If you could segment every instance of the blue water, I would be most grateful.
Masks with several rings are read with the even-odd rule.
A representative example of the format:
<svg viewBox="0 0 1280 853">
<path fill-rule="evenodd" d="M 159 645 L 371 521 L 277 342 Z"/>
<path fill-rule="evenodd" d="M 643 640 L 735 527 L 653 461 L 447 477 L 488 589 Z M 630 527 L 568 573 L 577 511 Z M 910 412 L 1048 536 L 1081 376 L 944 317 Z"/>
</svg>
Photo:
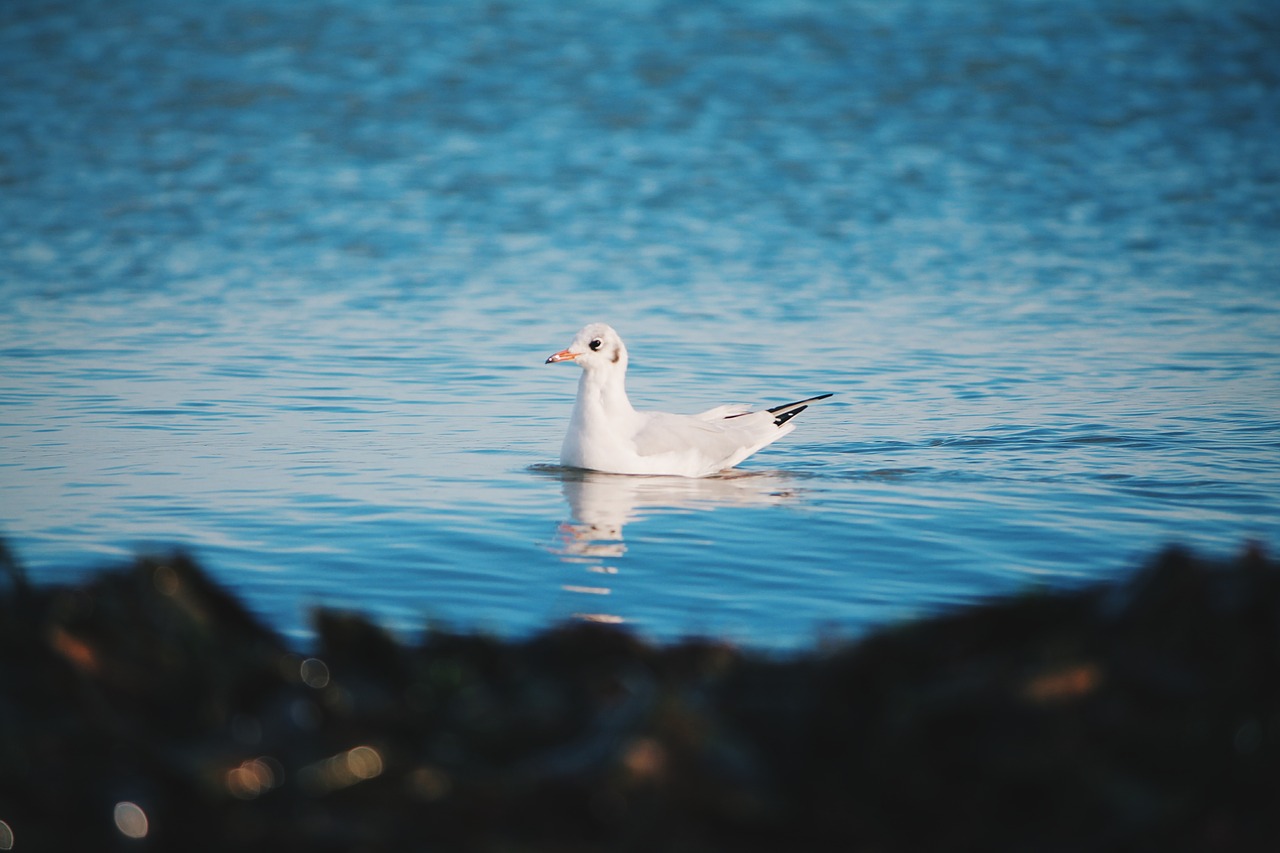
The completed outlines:
<svg viewBox="0 0 1280 853">
<path fill-rule="evenodd" d="M 310 606 L 353 607 L 408 635 L 430 621 L 518 636 L 564 618 L 617 620 L 658 639 L 703 632 L 778 650 L 1003 593 L 1119 577 L 1169 542 L 1224 556 L 1251 540 L 1280 545 L 1280 18 L 1271 2 L 834 2 L 330 2 L 84 2 L 0 5 L 0 530 L 40 582 L 68 580 L 142 550 L 184 546 L 277 629 L 305 638 Z M 542 363 L 589 320 L 612 322 L 631 349 L 630 395 L 637 406 L 691 412 L 724 402 L 776 403 L 829 391 L 838 395 L 801 415 L 798 430 L 725 477 L 699 481 L 574 474 L 555 467 L 578 370 Z"/>
</svg>

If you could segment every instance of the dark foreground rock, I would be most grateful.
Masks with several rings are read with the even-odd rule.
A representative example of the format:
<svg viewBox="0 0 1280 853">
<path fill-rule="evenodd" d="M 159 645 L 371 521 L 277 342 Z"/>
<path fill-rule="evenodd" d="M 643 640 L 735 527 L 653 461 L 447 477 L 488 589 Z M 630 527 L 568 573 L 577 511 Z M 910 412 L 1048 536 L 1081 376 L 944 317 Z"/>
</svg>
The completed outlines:
<svg viewBox="0 0 1280 853">
<path fill-rule="evenodd" d="M 706 640 L 656 647 L 615 628 L 574 624 L 517 643 L 441 632 L 405 647 L 360 617 L 322 612 L 313 657 L 297 654 L 184 557 L 148 559 L 75 588 L 31 588 L 11 560 L 0 566 L 0 837 L 16 851 L 123 850 L 547 851 L 1248 850 L 1280 850 L 1280 572 L 1257 552 L 1228 565 L 1209 565 L 1172 551 L 1122 586 L 1025 596 L 887 630 L 861 642 L 778 661 Z"/>
</svg>

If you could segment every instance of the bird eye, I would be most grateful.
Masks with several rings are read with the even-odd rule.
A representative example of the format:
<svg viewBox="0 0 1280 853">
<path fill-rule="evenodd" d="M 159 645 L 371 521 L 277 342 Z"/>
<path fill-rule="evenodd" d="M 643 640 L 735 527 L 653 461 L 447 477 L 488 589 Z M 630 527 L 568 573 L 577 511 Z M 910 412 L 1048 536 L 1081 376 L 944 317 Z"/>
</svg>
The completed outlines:
<svg viewBox="0 0 1280 853">
<path fill-rule="evenodd" d="M 602 345 L 602 340 L 598 338 L 592 340 L 589 344 L 589 348 L 593 351 L 598 351 Z"/>
</svg>

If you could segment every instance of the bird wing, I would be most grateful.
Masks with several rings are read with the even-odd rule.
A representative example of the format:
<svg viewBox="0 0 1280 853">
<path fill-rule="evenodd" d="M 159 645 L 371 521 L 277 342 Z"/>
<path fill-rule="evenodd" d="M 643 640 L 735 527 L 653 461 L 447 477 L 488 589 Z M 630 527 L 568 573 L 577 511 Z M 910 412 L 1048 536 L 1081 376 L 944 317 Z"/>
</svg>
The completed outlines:
<svg viewBox="0 0 1280 853">
<path fill-rule="evenodd" d="M 733 458 L 732 464 L 793 430 L 795 425 L 788 422 L 814 402 L 828 398 L 832 394 L 825 394 L 759 411 L 751 411 L 749 407 L 733 404 L 721 406 L 693 416 L 657 412 L 647 413 L 632 438 L 638 455 L 650 456 L 668 453 L 696 453 L 710 464 Z"/>
<path fill-rule="evenodd" d="M 774 428 L 772 417 L 762 420 L 754 418 L 727 418 L 723 415 L 717 420 L 704 420 L 702 416 L 693 416 L 662 413 L 650 413 L 633 437 L 636 451 L 641 457 L 669 453 L 686 453 L 693 451 L 710 462 L 730 457 L 741 449 L 756 444 Z"/>
<path fill-rule="evenodd" d="M 694 418 L 706 421 L 714 421 L 738 415 L 749 413 L 751 410 L 750 404 L 727 404 L 712 408 L 712 409 L 693 415 Z"/>
<path fill-rule="evenodd" d="M 761 448 L 790 433 L 796 426 L 790 421 L 811 403 L 832 396 L 825 394 L 819 396 L 758 411 L 743 410 L 743 406 L 722 406 L 697 415 L 681 415 L 658 412 L 639 413 L 631 439 L 636 454 L 643 462 L 642 473 L 674 473 L 686 476 L 703 476 L 732 467 Z"/>
<path fill-rule="evenodd" d="M 727 403 L 727 405 L 715 407 L 717 408 L 699 412 L 693 417 L 699 420 L 721 420 L 725 418 L 732 418 L 736 415 L 744 415 L 751 411 L 750 403 Z"/>
</svg>

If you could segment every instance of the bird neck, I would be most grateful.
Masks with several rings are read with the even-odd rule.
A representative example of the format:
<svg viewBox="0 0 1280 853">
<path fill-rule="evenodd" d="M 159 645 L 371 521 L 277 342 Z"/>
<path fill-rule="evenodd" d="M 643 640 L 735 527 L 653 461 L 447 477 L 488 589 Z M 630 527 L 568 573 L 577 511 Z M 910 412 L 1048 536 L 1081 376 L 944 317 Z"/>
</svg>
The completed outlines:
<svg viewBox="0 0 1280 853">
<path fill-rule="evenodd" d="M 599 417 L 614 418 L 623 415 L 632 415 L 634 411 L 625 390 L 625 373 L 621 371 L 596 371 L 584 370 L 579 382 L 577 400 L 577 411 L 587 418 Z"/>
</svg>

